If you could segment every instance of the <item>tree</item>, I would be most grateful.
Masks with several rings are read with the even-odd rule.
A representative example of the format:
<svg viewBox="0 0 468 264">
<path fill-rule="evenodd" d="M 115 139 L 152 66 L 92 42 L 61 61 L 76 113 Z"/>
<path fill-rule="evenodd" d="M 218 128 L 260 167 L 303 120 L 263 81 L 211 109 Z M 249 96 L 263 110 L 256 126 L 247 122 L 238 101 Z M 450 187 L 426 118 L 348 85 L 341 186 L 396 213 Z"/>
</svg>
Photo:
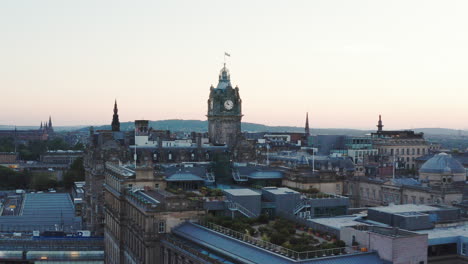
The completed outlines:
<svg viewBox="0 0 468 264">
<path fill-rule="evenodd" d="M 57 181 L 54 176 L 48 173 L 42 172 L 41 173 L 37 173 L 33 174 L 31 178 L 30 187 L 31 189 L 40 190 L 46 190 L 50 188 L 55 188 L 57 185 Z"/>
<path fill-rule="evenodd" d="M 64 175 L 63 179 L 63 183 L 65 188 L 70 189 L 76 181 L 84 181 L 85 179 L 85 170 L 83 164 L 83 158 L 77 158 L 72 164 L 69 169 Z"/>
<path fill-rule="evenodd" d="M 48 150 L 63 150 L 70 149 L 70 147 L 62 138 L 58 138 L 58 137 L 51 140 L 47 141 L 47 146 Z"/>
<path fill-rule="evenodd" d="M 0 166 L 0 188 L 5 189 L 21 189 L 28 188 L 30 180 L 31 175 L 27 172 L 17 172 L 11 169 L 6 167 Z"/>
</svg>

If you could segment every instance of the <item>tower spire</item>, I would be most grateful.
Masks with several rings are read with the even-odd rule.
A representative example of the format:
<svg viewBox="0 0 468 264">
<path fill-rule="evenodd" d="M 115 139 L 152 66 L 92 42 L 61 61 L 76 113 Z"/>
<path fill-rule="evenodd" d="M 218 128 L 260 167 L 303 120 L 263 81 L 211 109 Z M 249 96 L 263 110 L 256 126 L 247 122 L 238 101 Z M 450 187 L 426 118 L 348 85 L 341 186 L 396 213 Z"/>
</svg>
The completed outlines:
<svg viewBox="0 0 468 264">
<path fill-rule="evenodd" d="M 49 116 L 49 120 L 48 127 L 51 128 L 52 128 L 52 125 L 51 116 Z"/>
<path fill-rule="evenodd" d="M 118 111 L 117 102 L 115 98 L 114 108 L 113 113 L 114 111 L 111 127 L 112 125 L 112 131 L 118 132 L 119 130 L 120 132 L 120 124 L 119 120 Z"/>
<path fill-rule="evenodd" d="M 308 111 L 306 114 L 305 130 L 305 135 L 306 137 L 310 135 L 309 120 L 308 115 Z"/>
<path fill-rule="evenodd" d="M 380 132 L 383 131 L 383 126 L 382 122 L 381 115 L 379 115 L 379 119 L 377 127 L 379 129 L 376 131 Z"/>
</svg>

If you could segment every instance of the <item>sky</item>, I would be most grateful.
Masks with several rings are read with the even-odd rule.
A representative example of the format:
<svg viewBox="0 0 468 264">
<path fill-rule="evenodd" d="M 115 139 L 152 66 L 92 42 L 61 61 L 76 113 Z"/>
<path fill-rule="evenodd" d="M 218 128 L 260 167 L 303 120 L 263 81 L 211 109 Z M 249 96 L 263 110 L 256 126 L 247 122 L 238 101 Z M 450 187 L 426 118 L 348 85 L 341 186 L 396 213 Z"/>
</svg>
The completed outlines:
<svg viewBox="0 0 468 264">
<path fill-rule="evenodd" d="M 114 99 L 118 100 L 120 121 L 176 119 L 206 120 L 207 104 L 210 84 L 216 85 L 226 51 L 232 55 L 227 60 L 233 86 L 238 84 L 243 104 L 243 121 L 274 125 L 304 126 L 306 111 L 312 128 L 345 128 L 374 129 L 380 113 L 386 129 L 437 127 L 468 129 L 468 1 L 402 0 L 385 1 L 381 0 L 313 0 L 280 1 L 246 0 L 154 1 L 82 0 L 78 1 L 48 0 L 0 1 L 0 125 L 38 125 L 52 115 L 54 125 L 88 125 L 111 124 Z"/>
</svg>

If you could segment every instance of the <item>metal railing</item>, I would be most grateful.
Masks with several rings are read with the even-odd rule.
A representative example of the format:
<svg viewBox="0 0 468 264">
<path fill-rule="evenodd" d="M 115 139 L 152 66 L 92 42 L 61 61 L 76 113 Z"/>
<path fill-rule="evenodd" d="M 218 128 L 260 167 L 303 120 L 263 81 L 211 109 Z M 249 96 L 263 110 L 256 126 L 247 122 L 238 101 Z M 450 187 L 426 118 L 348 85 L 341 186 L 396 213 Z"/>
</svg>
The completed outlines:
<svg viewBox="0 0 468 264">
<path fill-rule="evenodd" d="M 294 215 L 295 215 L 300 212 L 303 208 L 310 207 L 311 207 L 310 202 L 310 200 L 304 199 L 305 200 L 301 200 L 295 207 L 293 211 Z"/>
<path fill-rule="evenodd" d="M 246 176 L 242 176 L 238 171 L 233 171 L 232 174 L 234 180 L 237 181 L 248 181 L 248 178 Z"/>
<path fill-rule="evenodd" d="M 171 246 L 180 248 L 193 255 L 206 261 L 210 263 L 217 264 L 224 264 L 224 262 L 222 262 L 207 255 L 202 253 L 198 250 L 191 247 L 182 241 L 170 235 L 167 235 L 163 240 L 163 242 L 165 242 L 171 245 Z"/>
<path fill-rule="evenodd" d="M 237 210 L 238 211 L 247 217 L 252 218 L 258 217 L 258 215 L 252 212 L 243 206 L 236 202 L 227 200 L 226 202 L 227 206 L 228 209 L 233 211 Z"/>
<path fill-rule="evenodd" d="M 349 198 L 347 197 L 335 194 L 325 193 L 310 194 L 308 193 L 302 193 L 302 195 L 306 197 L 308 199 L 330 199 L 345 198 Z"/>
<path fill-rule="evenodd" d="M 213 173 L 211 172 L 209 172 L 205 174 L 205 181 L 212 183 L 215 182 L 215 177 Z"/>
<path fill-rule="evenodd" d="M 311 251 L 298 252 L 269 242 L 264 240 L 253 237 L 246 234 L 229 229 L 222 226 L 217 225 L 213 223 L 205 221 L 199 221 L 197 224 L 206 228 L 244 242 L 261 248 L 294 260 L 303 260 L 326 257 L 331 256 L 349 254 L 361 252 L 351 247 L 341 247 L 329 249 L 323 249 Z"/>
</svg>

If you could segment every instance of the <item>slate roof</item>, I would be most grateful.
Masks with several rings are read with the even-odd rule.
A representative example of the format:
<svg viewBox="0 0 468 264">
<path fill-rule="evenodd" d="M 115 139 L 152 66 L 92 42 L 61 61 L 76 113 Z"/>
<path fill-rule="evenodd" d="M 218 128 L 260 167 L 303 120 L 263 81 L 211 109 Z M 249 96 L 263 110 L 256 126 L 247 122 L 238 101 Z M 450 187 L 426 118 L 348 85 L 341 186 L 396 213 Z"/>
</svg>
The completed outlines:
<svg viewBox="0 0 468 264">
<path fill-rule="evenodd" d="M 276 170 L 272 168 L 256 166 L 238 166 L 240 167 L 236 167 L 236 168 L 240 174 L 249 178 L 254 179 L 282 179 L 283 177 L 283 172 L 280 170 Z"/>
<path fill-rule="evenodd" d="M 3 230 L 28 231 L 41 230 L 55 230 L 55 227 L 59 227 L 63 224 L 65 231 L 75 231 L 81 229 L 81 217 L 75 217 L 74 206 L 69 194 L 65 193 L 30 193 L 25 195 L 22 214 L 17 216 L 0 216 L 0 225 Z"/>
<path fill-rule="evenodd" d="M 422 165 L 419 171 L 421 173 L 438 173 L 442 174 L 443 173 L 466 173 L 466 171 L 462 164 L 450 155 L 445 153 L 440 153 L 431 158 Z"/>
<path fill-rule="evenodd" d="M 189 222 L 185 222 L 172 230 L 173 233 L 196 244 L 204 247 L 216 252 L 221 255 L 227 256 L 241 263 L 257 264 L 290 264 L 294 263 L 309 264 L 351 264 L 374 263 L 378 264 L 383 263 L 376 252 L 352 254 L 333 257 L 328 257 L 319 259 L 303 260 L 299 261 L 288 258 L 238 240 L 232 238 L 213 231 Z"/>
<path fill-rule="evenodd" d="M 396 179 L 391 179 L 392 182 L 397 185 L 421 186 L 421 181 L 420 183 L 417 179 L 411 178 L 394 178 Z"/>
<path fill-rule="evenodd" d="M 204 181 L 204 176 L 206 172 L 206 168 L 204 167 L 169 167 L 164 170 L 164 173 L 166 177 L 166 181 L 172 182 L 177 181 Z"/>
</svg>

